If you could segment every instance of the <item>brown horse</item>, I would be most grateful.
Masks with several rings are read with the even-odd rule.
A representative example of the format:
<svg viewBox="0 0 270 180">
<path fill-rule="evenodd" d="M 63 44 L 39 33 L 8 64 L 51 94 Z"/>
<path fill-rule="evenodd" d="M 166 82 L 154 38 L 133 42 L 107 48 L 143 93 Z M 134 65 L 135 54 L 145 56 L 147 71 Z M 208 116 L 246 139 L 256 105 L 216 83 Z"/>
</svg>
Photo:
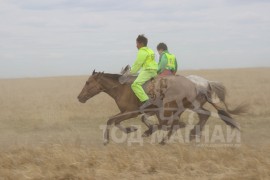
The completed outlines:
<svg viewBox="0 0 270 180">
<path fill-rule="evenodd" d="M 149 136 L 157 129 L 147 122 L 147 117 L 155 115 L 159 121 L 158 130 L 166 126 L 169 131 L 166 137 L 165 136 L 161 142 L 163 145 L 177 129 L 176 127 L 183 127 L 182 123 L 178 121 L 180 116 L 187 108 L 198 113 L 199 119 L 198 125 L 200 128 L 200 133 L 211 113 L 202 107 L 207 101 L 217 109 L 219 117 L 229 126 L 240 129 L 236 122 L 233 120 L 228 112 L 235 114 L 241 113 L 243 109 L 240 107 L 232 111 L 228 110 L 227 106 L 225 103 L 225 88 L 219 83 L 213 83 L 205 88 L 199 88 L 194 82 L 183 76 L 168 76 L 163 78 L 159 78 L 147 83 L 145 89 L 149 96 L 157 101 L 144 111 L 144 116 L 142 116 L 142 121 L 149 129 L 145 132 L 143 136 Z M 125 133 L 135 132 L 137 129 L 133 127 L 123 127 L 120 123 L 125 120 L 132 118 L 134 118 L 143 113 L 139 109 L 141 103 L 135 95 L 132 90 L 129 83 L 122 84 L 118 81 L 121 75 L 115 74 L 102 73 L 94 71 L 87 81 L 77 99 L 82 103 L 84 103 L 89 99 L 101 92 L 105 92 L 114 99 L 120 111 L 120 113 L 110 118 L 107 122 L 107 127 L 104 134 L 104 144 L 109 143 L 109 136 L 110 126 L 114 124 L 116 126 Z M 214 92 L 225 105 L 226 109 L 221 108 L 210 98 Z M 191 130 L 190 136 L 191 140 L 195 135 L 199 135 L 195 128 Z"/>
</svg>

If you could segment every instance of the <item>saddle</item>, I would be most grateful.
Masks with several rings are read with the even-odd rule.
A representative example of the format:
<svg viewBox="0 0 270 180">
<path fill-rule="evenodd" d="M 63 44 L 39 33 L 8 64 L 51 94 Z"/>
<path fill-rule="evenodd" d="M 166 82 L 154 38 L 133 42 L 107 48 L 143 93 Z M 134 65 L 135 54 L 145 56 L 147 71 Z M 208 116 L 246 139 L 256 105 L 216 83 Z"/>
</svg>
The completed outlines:
<svg viewBox="0 0 270 180">
<path fill-rule="evenodd" d="M 149 97 L 153 99 L 157 99 L 155 98 L 160 97 L 164 96 L 164 93 L 165 91 L 168 87 L 167 81 L 167 77 L 162 77 L 158 76 L 153 78 L 152 78 L 149 80 L 142 86 L 144 90 Z M 122 69 L 121 74 L 122 76 L 119 77 L 119 81 L 121 84 L 125 84 L 130 85 L 134 82 L 137 77 L 137 75 L 130 75 L 130 69 L 129 65 Z"/>
</svg>

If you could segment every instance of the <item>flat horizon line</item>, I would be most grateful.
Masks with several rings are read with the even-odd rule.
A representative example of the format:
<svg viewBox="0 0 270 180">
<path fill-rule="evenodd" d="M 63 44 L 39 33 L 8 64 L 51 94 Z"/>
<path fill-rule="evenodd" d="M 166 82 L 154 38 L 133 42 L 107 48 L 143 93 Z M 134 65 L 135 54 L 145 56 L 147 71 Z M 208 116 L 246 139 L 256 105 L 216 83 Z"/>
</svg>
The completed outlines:
<svg viewBox="0 0 270 180">
<path fill-rule="evenodd" d="M 75 77 L 89 76 L 91 74 L 68 74 L 64 75 L 50 75 L 38 76 L 34 76 L 16 77 L 0 77 L 0 80 L 20 79 L 30 79 L 47 78 L 52 78 Z M 251 69 L 265 69 L 270 68 L 270 66 L 268 67 L 263 67 L 257 66 L 259 67 L 239 67 L 221 68 L 211 68 L 203 69 L 205 68 L 200 69 L 196 68 L 192 69 L 185 69 L 177 71 L 177 73 L 181 72 L 196 71 L 207 71 L 224 70 L 235 70 L 240 69 L 238 70 Z M 115 72 L 95 71 L 97 72 L 114 73 L 115 75 Z"/>
</svg>

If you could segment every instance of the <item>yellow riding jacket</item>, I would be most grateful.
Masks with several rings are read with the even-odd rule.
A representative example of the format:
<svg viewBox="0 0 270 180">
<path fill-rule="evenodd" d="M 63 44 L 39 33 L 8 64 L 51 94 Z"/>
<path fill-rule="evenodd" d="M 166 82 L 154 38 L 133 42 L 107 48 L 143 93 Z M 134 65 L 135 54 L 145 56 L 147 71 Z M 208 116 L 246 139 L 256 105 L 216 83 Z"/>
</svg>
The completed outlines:
<svg viewBox="0 0 270 180">
<path fill-rule="evenodd" d="M 141 48 L 140 48 L 137 54 L 137 58 L 132 67 L 130 73 L 132 74 L 136 74 L 140 69 L 145 70 L 153 70 L 157 71 L 158 67 L 158 65 L 156 61 L 155 60 L 155 55 L 153 50 L 147 47 L 143 47 Z"/>
</svg>

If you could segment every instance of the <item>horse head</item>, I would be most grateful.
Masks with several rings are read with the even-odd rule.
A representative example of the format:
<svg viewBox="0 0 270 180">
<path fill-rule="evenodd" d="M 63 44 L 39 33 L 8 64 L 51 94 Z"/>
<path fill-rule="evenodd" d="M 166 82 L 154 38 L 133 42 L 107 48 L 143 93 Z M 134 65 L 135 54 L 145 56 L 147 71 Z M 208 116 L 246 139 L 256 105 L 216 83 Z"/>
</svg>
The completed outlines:
<svg viewBox="0 0 270 180">
<path fill-rule="evenodd" d="M 96 72 L 95 73 L 95 69 L 92 74 L 86 82 L 81 92 L 78 97 L 78 100 L 82 103 L 84 103 L 89 99 L 103 91 L 103 88 L 99 81 L 103 74 L 104 73 Z"/>
</svg>

